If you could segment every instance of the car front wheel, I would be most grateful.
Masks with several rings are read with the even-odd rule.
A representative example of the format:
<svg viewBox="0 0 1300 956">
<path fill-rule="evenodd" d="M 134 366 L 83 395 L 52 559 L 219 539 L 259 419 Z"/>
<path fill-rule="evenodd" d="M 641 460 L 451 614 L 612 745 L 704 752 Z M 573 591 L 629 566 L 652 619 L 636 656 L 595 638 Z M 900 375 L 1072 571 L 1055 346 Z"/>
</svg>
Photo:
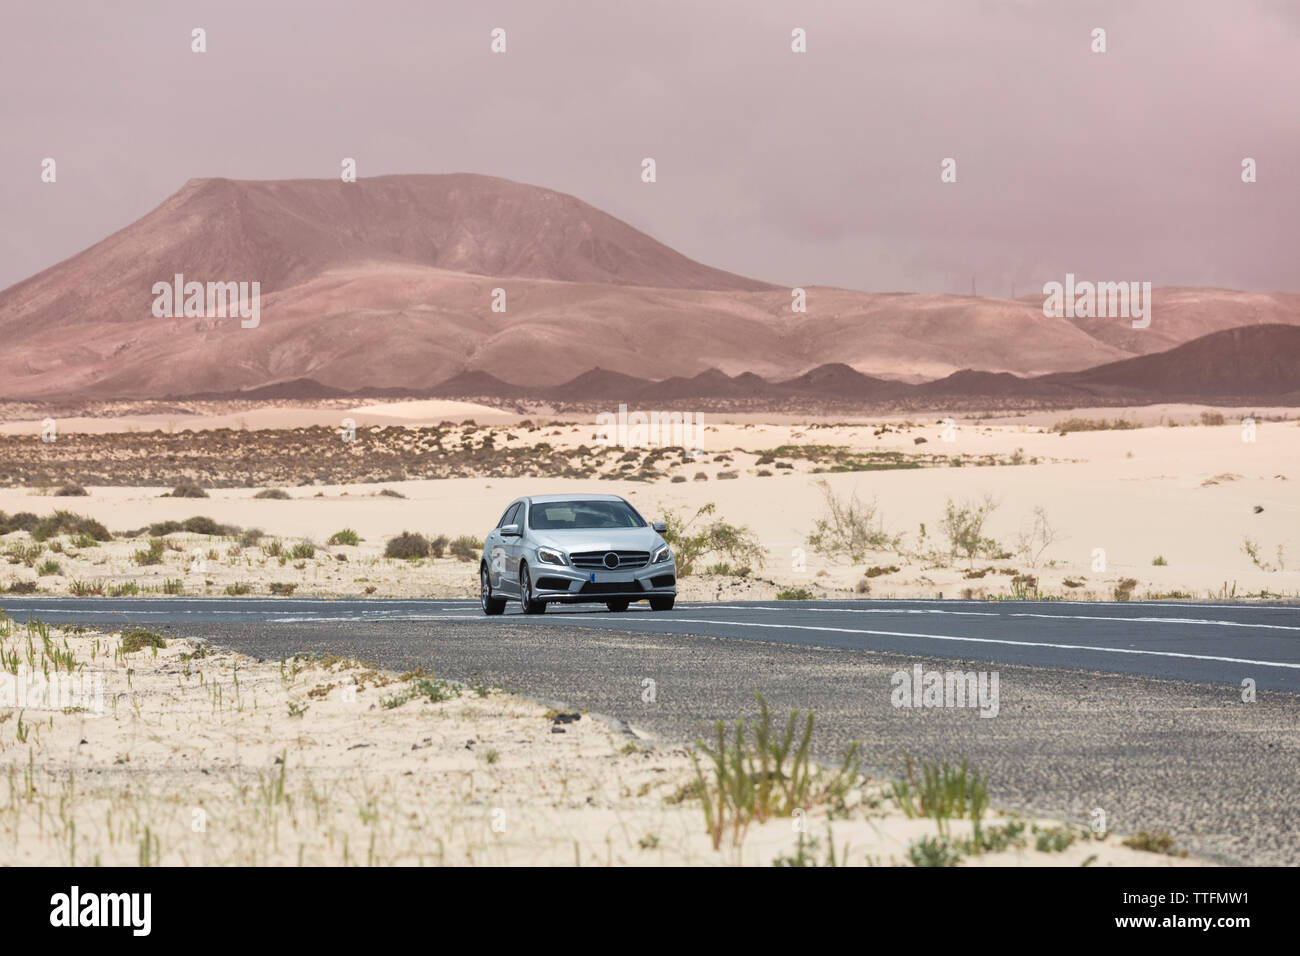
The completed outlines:
<svg viewBox="0 0 1300 956">
<path fill-rule="evenodd" d="M 522 565 L 520 577 L 520 601 L 523 614 L 540 614 L 545 612 L 546 606 L 546 601 L 537 600 L 532 597 L 532 588 L 530 572 L 526 565 Z"/>
<path fill-rule="evenodd" d="M 675 595 L 667 596 L 653 596 L 649 598 L 650 607 L 654 611 L 668 611 L 673 609 L 675 601 Z"/>
<path fill-rule="evenodd" d="M 628 599 L 613 599 L 605 602 L 609 611 L 614 612 L 623 612 L 627 610 L 630 603 Z"/>
</svg>

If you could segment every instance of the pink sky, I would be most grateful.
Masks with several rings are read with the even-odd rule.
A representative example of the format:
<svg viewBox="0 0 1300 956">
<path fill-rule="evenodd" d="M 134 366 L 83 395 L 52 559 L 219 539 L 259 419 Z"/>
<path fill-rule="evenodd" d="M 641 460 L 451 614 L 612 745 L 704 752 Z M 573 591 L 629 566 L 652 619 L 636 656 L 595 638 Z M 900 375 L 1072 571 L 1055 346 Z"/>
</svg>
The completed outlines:
<svg viewBox="0 0 1300 956">
<path fill-rule="evenodd" d="M 1244 0 L 1157 2 L 800 2 L 696 0 L 545 2 L 73 2 L 9 3 L 0 37 L 0 288 L 80 251 L 146 213 L 191 177 L 274 178 L 337 177 L 342 156 L 357 157 L 360 175 L 466 171 L 497 175 L 570 192 L 709 265 L 784 284 L 827 284 L 869 290 L 969 292 L 973 274 L 983 295 L 1031 294 L 1070 271 L 1084 278 L 1266 290 L 1300 289 L 1300 4 Z M 939 183 L 939 162 L 950 155 L 958 162 L 958 183 Z M 643 156 L 657 159 L 659 182 L 647 186 L 638 178 Z M 1246 155 L 1258 160 L 1259 182 L 1242 184 L 1239 164 Z M 489 30 L 507 29 L 508 53 L 489 53 Z M 190 29 L 207 29 L 208 53 L 189 53 Z M 790 53 L 790 29 L 808 30 L 808 53 Z M 1108 53 L 1090 52 L 1091 29 L 1108 30 Z M 57 159 L 58 183 L 40 183 L 40 161 Z"/>
</svg>

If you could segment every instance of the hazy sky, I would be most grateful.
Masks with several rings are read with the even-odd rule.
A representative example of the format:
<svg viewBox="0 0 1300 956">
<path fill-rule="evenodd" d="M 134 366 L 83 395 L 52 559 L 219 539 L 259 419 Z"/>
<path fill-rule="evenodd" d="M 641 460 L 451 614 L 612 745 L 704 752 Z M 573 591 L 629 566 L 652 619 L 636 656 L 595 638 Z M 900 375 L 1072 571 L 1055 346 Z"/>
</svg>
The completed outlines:
<svg viewBox="0 0 1300 956">
<path fill-rule="evenodd" d="M 0 288 L 54 264 L 145 214 L 192 177 L 337 178 L 342 156 L 357 157 L 360 176 L 415 172 L 481 172 L 567 191 L 705 263 L 785 285 L 829 284 L 874 291 L 968 291 L 974 274 L 980 294 L 1026 294 L 1071 270 L 1084 278 L 1300 291 L 1300 3 L 1257 0 L 1076 2 L 677 0 L 338 2 L 85 2 L 8 0 L 0 30 Z M 507 29 L 507 54 L 489 52 L 493 27 Z M 207 30 L 208 53 L 190 53 L 190 30 Z M 1258 183 L 1241 183 L 1242 157 L 1257 159 Z M 42 158 L 57 159 L 57 184 L 40 182 Z M 641 183 L 640 161 L 656 158 L 658 183 Z M 1090 52 L 1092 28 L 1107 29 L 1107 53 Z M 806 29 L 808 53 L 790 52 L 792 28 Z M 944 157 L 957 159 L 957 183 L 939 182 Z"/>
</svg>

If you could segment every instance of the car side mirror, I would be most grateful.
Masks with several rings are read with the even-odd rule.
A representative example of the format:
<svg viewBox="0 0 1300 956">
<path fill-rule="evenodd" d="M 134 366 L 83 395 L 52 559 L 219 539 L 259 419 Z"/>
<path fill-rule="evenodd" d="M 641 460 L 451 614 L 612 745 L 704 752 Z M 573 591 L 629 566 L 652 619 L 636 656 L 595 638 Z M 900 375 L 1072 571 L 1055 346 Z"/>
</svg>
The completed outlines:
<svg viewBox="0 0 1300 956">
<path fill-rule="evenodd" d="M 501 536 L 506 537 L 517 537 L 521 535 L 520 525 L 511 523 L 504 525 L 499 529 Z"/>
<path fill-rule="evenodd" d="M 663 521 L 654 521 L 652 524 L 652 529 L 656 532 L 661 534 L 667 531 L 667 524 Z"/>
</svg>

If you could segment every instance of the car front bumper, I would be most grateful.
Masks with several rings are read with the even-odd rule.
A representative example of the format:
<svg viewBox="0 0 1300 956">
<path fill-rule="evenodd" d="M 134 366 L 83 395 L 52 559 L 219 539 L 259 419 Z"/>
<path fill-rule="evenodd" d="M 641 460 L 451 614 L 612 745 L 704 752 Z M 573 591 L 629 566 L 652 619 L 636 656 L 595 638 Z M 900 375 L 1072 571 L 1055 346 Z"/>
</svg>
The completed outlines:
<svg viewBox="0 0 1300 956">
<path fill-rule="evenodd" d="M 533 594 L 536 599 L 559 602 L 596 602 L 624 598 L 636 600 L 654 596 L 674 596 L 676 592 L 675 564 L 671 561 L 634 570 L 592 571 L 565 566 L 541 564 L 531 569 Z"/>
</svg>

